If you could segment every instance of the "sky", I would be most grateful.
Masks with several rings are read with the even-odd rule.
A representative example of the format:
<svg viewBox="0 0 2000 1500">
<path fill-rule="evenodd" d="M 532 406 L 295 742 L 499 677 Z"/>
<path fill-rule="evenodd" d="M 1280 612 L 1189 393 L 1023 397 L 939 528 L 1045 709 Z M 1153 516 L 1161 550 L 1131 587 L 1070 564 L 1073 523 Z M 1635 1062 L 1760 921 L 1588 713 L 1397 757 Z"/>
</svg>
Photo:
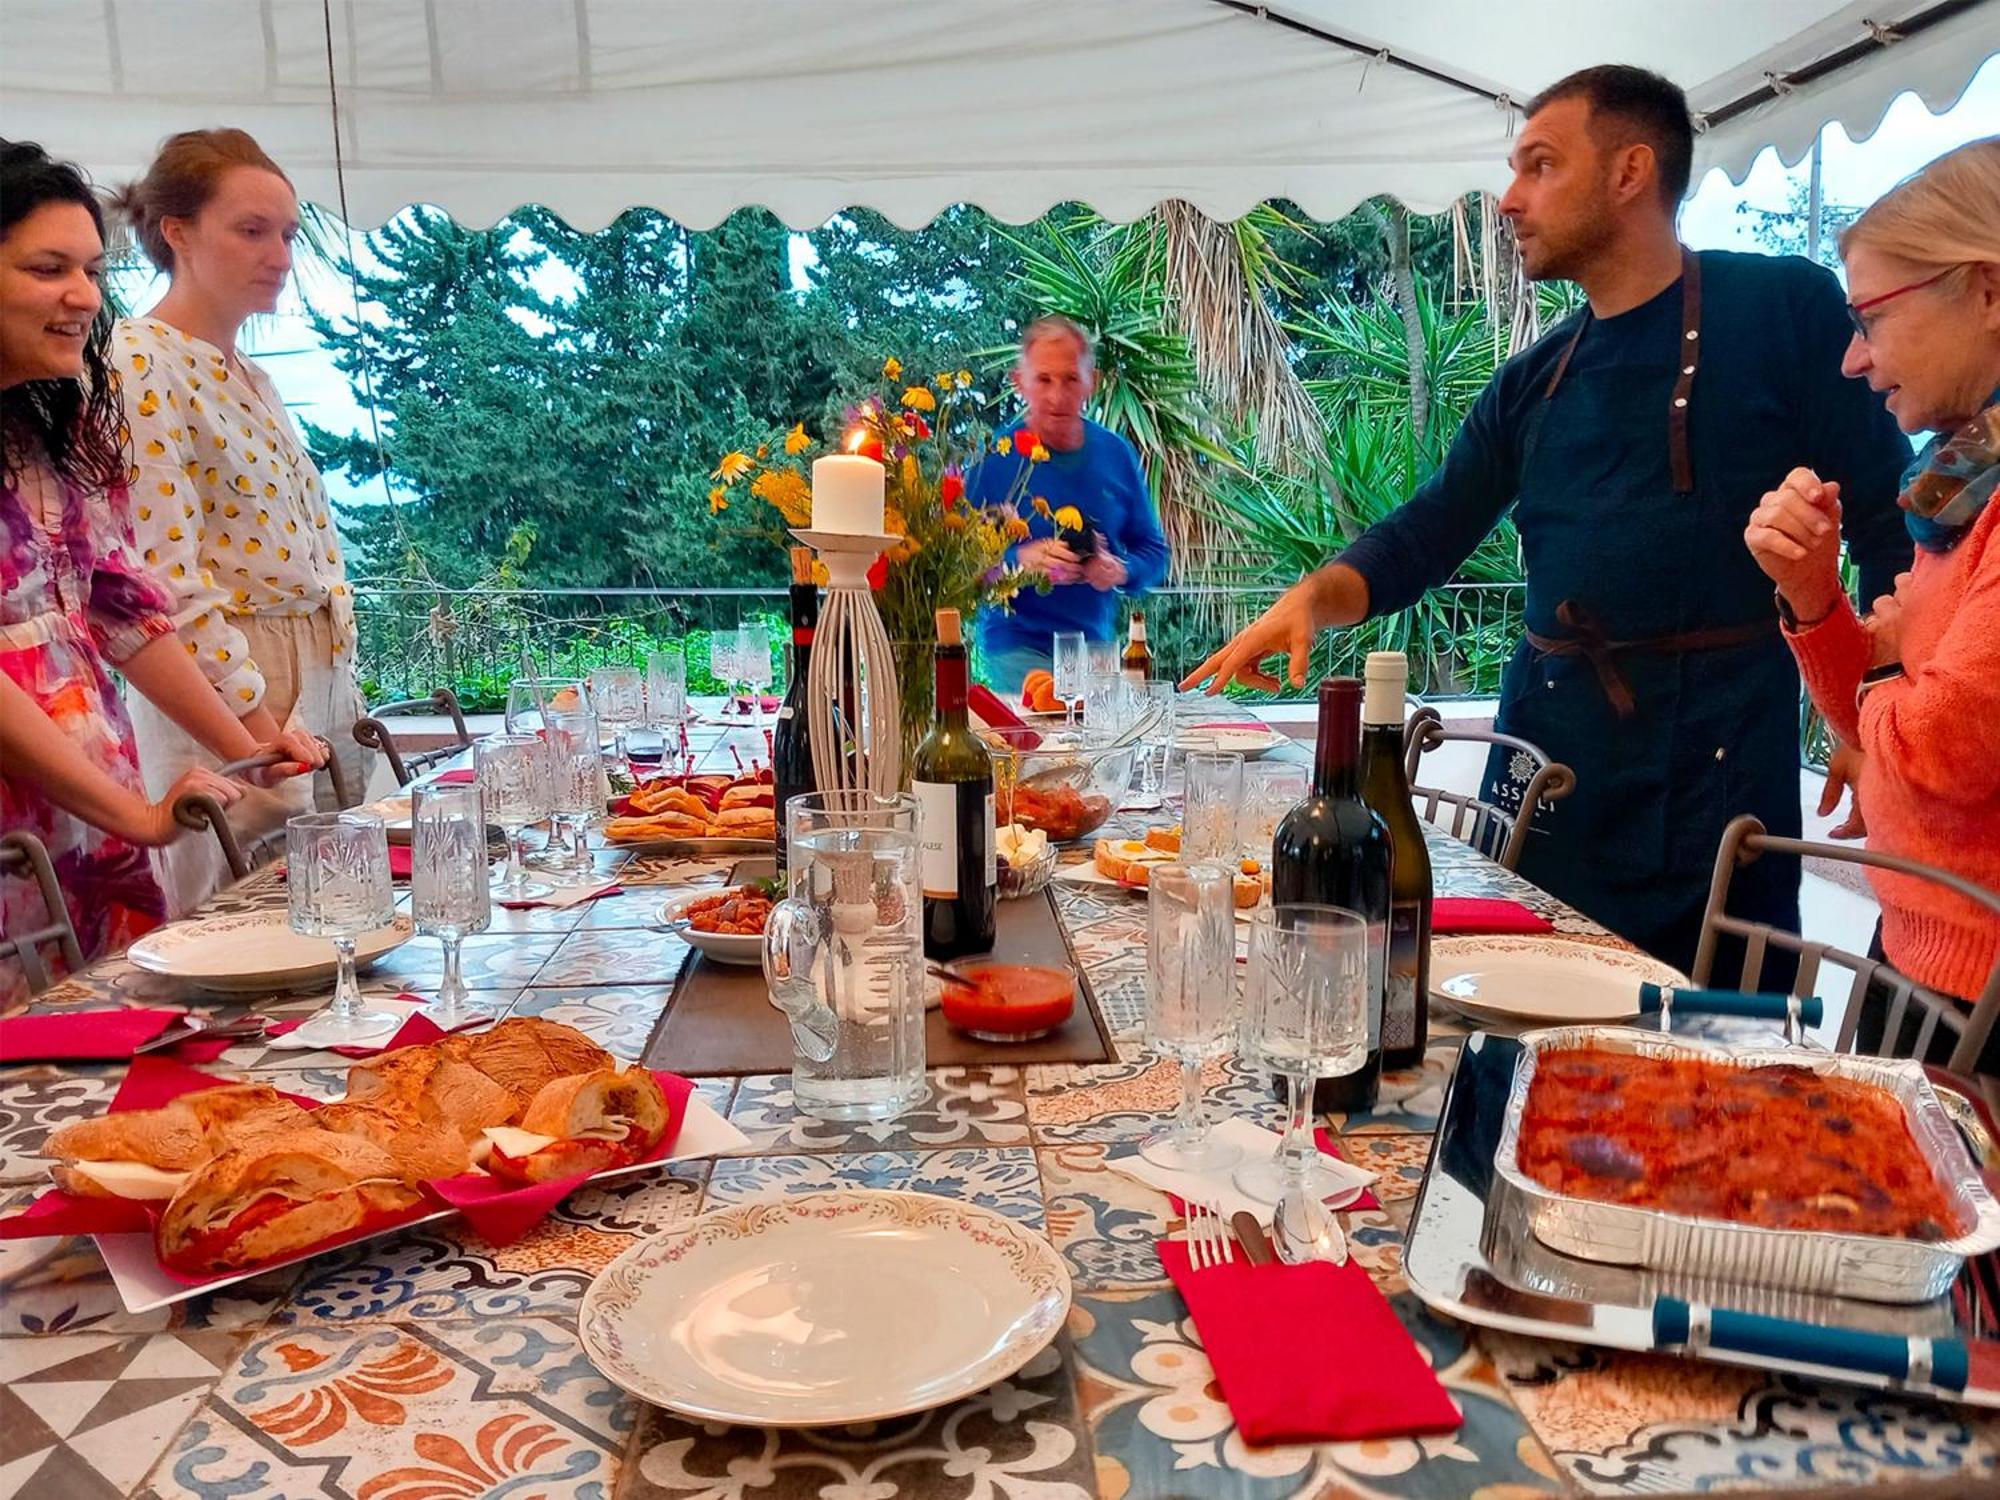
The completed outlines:
<svg viewBox="0 0 2000 1500">
<path fill-rule="evenodd" d="M 1988 60 L 1952 109 L 1934 116 L 1916 95 L 1906 93 L 1893 102 L 1879 127 L 1864 141 L 1852 141 L 1840 125 L 1830 125 L 1822 135 L 1823 193 L 1826 202 L 1863 205 L 1944 151 L 1973 139 L 2000 133 L 2000 54 Z M 367 411 L 314 336 L 302 310 L 302 297 L 324 312 L 349 317 L 354 306 L 344 283 L 322 267 L 301 270 L 278 313 L 246 329 L 244 349 L 264 364 L 295 413 L 333 430 L 358 431 L 367 424 Z M 1788 170 L 1766 149 L 1739 187 L 1719 171 L 1709 172 L 1683 208 L 1682 239 L 1694 249 L 1758 249 L 1737 213 L 1739 203 L 1784 209 L 1793 183 L 1806 181 L 1807 159 Z M 340 475 L 328 476 L 328 490 L 342 502 L 381 498 L 379 482 L 363 493 Z M 143 284 L 125 288 L 126 305 L 144 309 L 157 299 L 158 289 Z M 566 271 L 554 266 L 547 290 L 560 290 Z"/>
</svg>

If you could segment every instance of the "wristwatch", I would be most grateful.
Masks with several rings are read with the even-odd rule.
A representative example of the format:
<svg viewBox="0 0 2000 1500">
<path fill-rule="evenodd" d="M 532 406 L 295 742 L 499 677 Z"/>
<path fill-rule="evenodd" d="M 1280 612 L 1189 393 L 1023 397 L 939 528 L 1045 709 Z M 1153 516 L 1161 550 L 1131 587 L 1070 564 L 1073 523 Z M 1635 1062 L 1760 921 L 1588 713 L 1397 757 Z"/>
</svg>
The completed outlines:
<svg viewBox="0 0 2000 1500">
<path fill-rule="evenodd" d="M 1831 609 L 1811 621 L 1801 621 L 1782 590 L 1774 590 L 1777 611 L 1786 630 L 1795 634 L 1812 628 L 1821 623 L 1832 613 Z"/>
</svg>

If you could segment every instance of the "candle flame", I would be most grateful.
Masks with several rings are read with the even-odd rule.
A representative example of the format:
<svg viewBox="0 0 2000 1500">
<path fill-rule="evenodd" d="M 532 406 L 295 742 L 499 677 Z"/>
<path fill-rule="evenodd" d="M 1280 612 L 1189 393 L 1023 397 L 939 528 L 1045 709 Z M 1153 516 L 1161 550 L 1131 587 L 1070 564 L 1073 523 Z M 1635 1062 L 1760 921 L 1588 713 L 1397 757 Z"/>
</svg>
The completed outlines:
<svg viewBox="0 0 2000 1500">
<path fill-rule="evenodd" d="M 846 437 L 844 444 L 844 451 L 851 454 L 858 453 L 865 438 L 865 433 L 862 428 L 857 427 L 850 430 Z"/>
</svg>

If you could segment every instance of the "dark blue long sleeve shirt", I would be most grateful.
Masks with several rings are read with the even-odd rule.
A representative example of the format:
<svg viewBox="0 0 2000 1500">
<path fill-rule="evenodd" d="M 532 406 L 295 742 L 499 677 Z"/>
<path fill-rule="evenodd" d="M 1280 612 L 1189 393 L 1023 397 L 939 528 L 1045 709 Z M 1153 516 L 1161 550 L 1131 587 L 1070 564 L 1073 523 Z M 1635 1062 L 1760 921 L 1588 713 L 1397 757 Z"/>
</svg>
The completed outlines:
<svg viewBox="0 0 2000 1500">
<path fill-rule="evenodd" d="M 1591 542 L 1606 591 L 1599 610 L 1611 635 L 1620 639 L 1742 622 L 1741 600 L 1771 598 L 1740 535 L 1760 498 L 1797 465 L 1840 483 L 1844 537 L 1860 571 L 1863 602 L 1893 590 L 1894 576 L 1910 565 L 1912 550 L 1895 497 L 1911 447 L 1866 383 L 1842 376 L 1839 365 L 1850 335 L 1843 293 L 1831 273 L 1800 258 L 1702 251 L 1701 359 L 1691 408 L 1690 447 L 1699 492 L 1689 500 L 1708 510 L 1707 542 L 1694 557 L 1660 557 L 1644 536 L 1620 537 L 1617 514 L 1607 511 Z M 1428 588 L 1446 583 L 1512 505 L 1519 487 L 1525 430 L 1581 312 L 1504 365 L 1478 398 L 1439 469 L 1399 508 L 1360 536 L 1340 557 L 1367 580 L 1372 614 L 1407 608 Z M 1594 319 L 1578 346 L 1564 380 L 1640 364 L 1676 363 L 1681 291 L 1678 281 L 1647 303 L 1610 319 Z M 1645 582 L 1660 569 L 1699 569 L 1713 587 L 1704 591 L 1726 618 L 1661 617 L 1648 606 L 1671 591 L 1649 591 Z M 1655 428 L 1603 434 L 1604 469 L 1666 460 L 1665 411 Z M 1524 518 L 1521 539 L 1529 578 L 1529 627 L 1560 635 L 1554 620 L 1536 616 L 1557 601 L 1537 601 L 1533 580 L 1538 546 L 1575 546 L 1575 537 L 1538 537 Z M 1588 488 L 1596 475 L 1577 473 L 1574 482 Z"/>
<path fill-rule="evenodd" d="M 1091 641 L 1109 641 L 1116 636 L 1119 595 L 1141 595 L 1166 581 L 1170 552 L 1136 453 L 1126 438 L 1086 419 L 1084 442 L 1076 451 L 1052 452 L 1045 462 L 1031 464 L 1019 453 L 989 455 L 967 478 L 968 499 L 978 506 L 994 505 L 1018 497 L 1020 514 L 1034 538 L 1054 535 L 1054 524 L 1032 508 L 1033 497 L 1045 498 L 1051 511 L 1072 505 L 1101 536 L 1105 546 L 1123 560 L 1129 576 L 1119 589 L 1104 592 L 1085 582 L 1055 586 L 1045 595 L 1026 588 L 1016 596 L 1012 612 L 983 608 L 978 617 L 979 642 L 988 653 L 1028 646 L 1047 653 L 1055 632 L 1080 631 Z M 1028 472 L 1027 484 L 1017 490 L 1024 467 Z"/>
</svg>

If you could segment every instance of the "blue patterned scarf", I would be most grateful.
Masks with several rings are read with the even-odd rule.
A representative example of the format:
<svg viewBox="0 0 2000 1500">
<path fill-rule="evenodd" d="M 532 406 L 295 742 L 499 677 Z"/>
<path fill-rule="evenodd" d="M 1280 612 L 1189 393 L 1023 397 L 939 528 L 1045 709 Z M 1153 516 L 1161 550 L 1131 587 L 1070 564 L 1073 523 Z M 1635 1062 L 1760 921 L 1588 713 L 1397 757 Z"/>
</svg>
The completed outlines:
<svg viewBox="0 0 2000 1500">
<path fill-rule="evenodd" d="M 1929 553 L 1948 553 L 1970 529 L 2000 486 L 2000 390 L 1996 390 L 1981 413 L 1952 433 L 1935 436 L 1904 474 L 1904 487 L 1898 501 L 1905 511 L 1906 527 L 1917 545 Z"/>
</svg>

